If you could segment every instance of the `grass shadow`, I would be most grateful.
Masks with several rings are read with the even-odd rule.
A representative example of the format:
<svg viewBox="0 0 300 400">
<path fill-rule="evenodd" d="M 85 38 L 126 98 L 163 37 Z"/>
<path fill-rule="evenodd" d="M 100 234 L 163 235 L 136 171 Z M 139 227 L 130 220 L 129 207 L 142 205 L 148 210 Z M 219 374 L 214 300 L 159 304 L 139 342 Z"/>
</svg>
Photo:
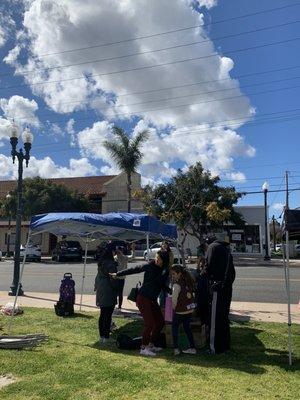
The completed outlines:
<svg viewBox="0 0 300 400">
<path fill-rule="evenodd" d="M 187 370 L 186 365 L 190 365 L 211 368 L 222 368 L 240 371 L 252 374 L 264 374 L 267 370 L 266 365 L 276 366 L 286 371 L 292 372 L 299 370 L 300 364 L 300 359 L 294 359 L 291 368 L 288 364 L 287 351 L 283 351 L 276 348 L 266 347 L 259 336 L 267 333 L 261 329 L 250 326 L 246 323 L 232 323 L 231 331 L 232 341 L 232 348 L 228 353 L 219 355 L 211 355 L 207 354 L 207 347 L 201 348 L 196 356 L 181 355 L 175 358 L 172 349 L 168 348 L 157 354 L 156 358 L 161 358 L 165 359 L 171 364 L 179 369 L 181 373 Z M 112 334 L 112 339 L 116 339 L 119 334 L 126 334 L 132 337 L 140 336 L 143 324 L 142 321 L 131 321 L 122 326 Z M 119 350 L 114 343 L 107 344 L 101 347 L 97 341 L 89 347 L 99 350 L 117 353 L 129 354 L 140 357 L 138 350 Z"/>
</svg>

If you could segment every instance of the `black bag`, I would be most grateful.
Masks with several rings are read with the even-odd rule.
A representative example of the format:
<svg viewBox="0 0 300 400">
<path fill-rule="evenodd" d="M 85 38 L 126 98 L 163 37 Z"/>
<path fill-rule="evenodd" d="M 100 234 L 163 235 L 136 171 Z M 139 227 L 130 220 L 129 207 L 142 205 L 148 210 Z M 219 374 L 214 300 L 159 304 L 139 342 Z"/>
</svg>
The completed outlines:
<svg viewBox="0 0 300 400">
<path fill-rule="evenodd" d="M 132 338 L 129 336 L 125 334 L 119 334 L 116 340 L 116 345 L 119 349 L 126 350 L 135 350 L 140 348 L 142 343 L 142 338 L 140 337 Z"/>
<path fill-rule="evenodd" d="M 127 297 L 127 299 L 133 302 L 136 302 L 137 301 L 137 297 L 141 286 L 141 282 L 138 282 L 136 286 L 133 288 L 131 290 Z"/>
<path fill-rule="evenodd" d="M 74 304 L 70 302 L 58 301 L 54 306 L 55 311 L 56 315 L 64 317 L 67 317 L 74 316 Z"/>
</svg>

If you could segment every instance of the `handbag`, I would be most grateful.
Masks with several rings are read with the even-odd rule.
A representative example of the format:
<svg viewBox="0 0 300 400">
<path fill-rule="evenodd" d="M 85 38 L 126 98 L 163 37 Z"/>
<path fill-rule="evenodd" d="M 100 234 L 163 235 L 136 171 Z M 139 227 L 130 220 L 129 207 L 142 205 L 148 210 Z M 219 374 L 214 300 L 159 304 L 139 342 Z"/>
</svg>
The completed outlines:
<svg viewBox="0 0 300 400">
<path fill-rule="evenodd" d="M 136 286 L 131 289 L 129 295 L 128 293 L 127 299 L 131 301 L 136 303 L 138 294 L 141 286 L 141 282 L 138 282 L 136 285 Z"/>
</svg>

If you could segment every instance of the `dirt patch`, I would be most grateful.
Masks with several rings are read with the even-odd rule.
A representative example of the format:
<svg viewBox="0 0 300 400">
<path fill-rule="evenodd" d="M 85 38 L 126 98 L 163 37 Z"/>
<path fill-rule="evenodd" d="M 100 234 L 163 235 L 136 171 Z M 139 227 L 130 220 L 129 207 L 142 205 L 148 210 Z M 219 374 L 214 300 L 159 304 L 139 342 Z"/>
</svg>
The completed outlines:
<svg viewBox="0 0 300 400">
<path fill-rule="evenodd" d="M 15 379 L 10 375 L 0 375 L 0 389 L 5 386 L 9 385 L 15 382 Z"/>
</svg>

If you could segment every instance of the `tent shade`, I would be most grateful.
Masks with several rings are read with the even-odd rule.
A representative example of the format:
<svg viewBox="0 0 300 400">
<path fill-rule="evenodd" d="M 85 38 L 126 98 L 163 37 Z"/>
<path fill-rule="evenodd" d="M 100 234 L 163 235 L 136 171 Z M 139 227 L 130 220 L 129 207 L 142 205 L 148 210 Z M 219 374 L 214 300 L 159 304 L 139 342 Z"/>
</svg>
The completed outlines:
<svg viewBox="0 0 300 400">
<path fill-rule="evenodd" d="M 291 210 L 289 209 L 284 211 L 284 219 L 283 228 L 284 232 L 287 231 L 289 232 L 291 238 L 300 238 L 300 210 Z"/>
<path fill-rule="evenodd" d="M 171 224 L 166 224 L 153 217 L 146 214 L 124 213 L 92 214 L 94 213 L 51 213 L 33 216 L 31 220 L 30 227 L 32 234 L 38 233 L 46 231 L 56 235 L 75 236 L 99 238 L 108 237 L 117 237 L 121 239 L 137 239 L 144 238 L 146 233 L 153 237 L 157 237 L 173 239 L 177 239 L 177 230 L 175 225 Z"/>
</svg>

